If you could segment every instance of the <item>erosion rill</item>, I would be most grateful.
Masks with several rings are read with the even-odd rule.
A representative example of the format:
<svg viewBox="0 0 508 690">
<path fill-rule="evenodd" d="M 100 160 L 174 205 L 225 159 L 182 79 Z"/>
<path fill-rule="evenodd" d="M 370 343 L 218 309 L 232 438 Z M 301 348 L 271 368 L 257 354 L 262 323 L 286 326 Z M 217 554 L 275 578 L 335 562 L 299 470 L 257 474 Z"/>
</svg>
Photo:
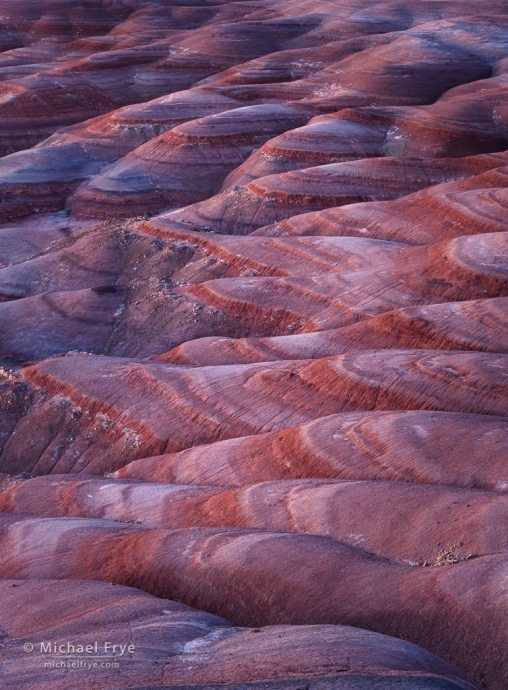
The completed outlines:
<svg viewBox="0 0 508 690">
<path fill-rule="evenodd" d="M 387 0 L 0 0 L 0 686 L 2 690 L 177 690 L 506 690 L 508 683 L 508 11 L 506 0 Z"/>
</svg>

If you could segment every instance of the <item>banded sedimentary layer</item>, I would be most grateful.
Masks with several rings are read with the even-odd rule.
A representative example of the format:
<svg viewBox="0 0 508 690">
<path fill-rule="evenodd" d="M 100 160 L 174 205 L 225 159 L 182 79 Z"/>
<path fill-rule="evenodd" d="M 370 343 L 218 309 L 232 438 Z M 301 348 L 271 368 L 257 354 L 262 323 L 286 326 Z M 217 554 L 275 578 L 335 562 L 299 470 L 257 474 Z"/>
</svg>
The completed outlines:
<svg viewBox="0 0 508 690">
<path fill-rule="evenodd" d="M 508 556 L 508 15 L 505 1 L 490 0 L 475 8 L 460 0 L 367 2 L 175 0 L 0 0 L 0 664 L 3 688 L 117 690 L 121 688 L 372 690 L 505 690 L 508 682 L 506 571 Z"/>
</svg>

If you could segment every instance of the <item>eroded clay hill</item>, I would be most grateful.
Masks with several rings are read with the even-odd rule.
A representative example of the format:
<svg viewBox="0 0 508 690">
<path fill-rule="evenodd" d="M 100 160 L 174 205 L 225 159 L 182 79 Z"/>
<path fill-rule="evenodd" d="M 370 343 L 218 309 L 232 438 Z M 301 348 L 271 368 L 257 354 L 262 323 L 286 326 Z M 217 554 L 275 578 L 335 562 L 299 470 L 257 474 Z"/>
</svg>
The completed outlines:
<svg viewBox="0 0 508 690">
<path fill-rule="evenodd" d="M 330 4 L 313 0 L 0 0 L 0 686 L 14 690 L 150 690 L 161 687 L 207 690 L 506 690 L 508 682 L 508 16 L 507 2 L 338 0 Z"/>
</svg>

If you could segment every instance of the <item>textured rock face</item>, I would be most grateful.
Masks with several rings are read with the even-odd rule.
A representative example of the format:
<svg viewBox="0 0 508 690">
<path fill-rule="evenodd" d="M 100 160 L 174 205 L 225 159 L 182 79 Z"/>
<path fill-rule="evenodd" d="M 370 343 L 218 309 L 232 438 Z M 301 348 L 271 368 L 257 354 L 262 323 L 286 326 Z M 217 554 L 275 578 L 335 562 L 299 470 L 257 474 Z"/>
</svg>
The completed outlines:
<svg viewBox="0 0 508 690">
<path fill-rule="evenodd" d="M 246 690 L 506 690 L 508 679 L 506 574 L 508 551 L 508 18 L 505 1 L 490 0 L 471 10 L 471 2 L 276 1 L 174 0 L 0 0 L 0 662 L 3 688 L 47 690 L 188 688 Z"/>
<path fill-rule="evenodd" d="M 3 604 L 1 617 L 4 635 L 10 647 L 19 647 L 2 667 L 3 688 L 46 688 L 48 670 L 40 668 L 52 655 L 39 650 L 49 644 L 72 649 L 91 646 L 92 653 L 74 654 L 73 662 L 84 664 L 72 671 L 57 667 L 51 670 L 51 687 L 65 689 L 82 688 L 85 676 L 87 688 L 113 687 L 119 683 L 131 688 L 136 683 L 192 687 L 219 687 L 224 681 L 233 686 L 296 688 L 307 675 L 317 677 L 317 688 L 324 690 L 335 687 L 337 675 L 345 672 L 358 687 L 367 687 L 372 683 L 387 687 L 394 682 L 405 690 L 422 681 L 427 688 L 437 688 L 444 683 L 458 690 L 472 690 L 475 686 L 442 660 L 412 644 L 383 635 L 350 627 L 325 625 L 248 628 L 234 627 L 225 620 L 169 600 L 162 600 L 135 589 L 86 580 L 5 580 L 0 583 Z M 42 611 L 27 615 L 25 608 L 26 598 L 32 596 L 36 590 Z M 100 681 L 92 678 L 87 664 L 110 664 L 102 670 Z M 115 669 L 111 638 L 120 646 Z M 21 649 L 28 638 L 35 651 L 28 655 Z M 291 669 L 283 668 L 289 658 L 294 659 Z"/>
</svg>

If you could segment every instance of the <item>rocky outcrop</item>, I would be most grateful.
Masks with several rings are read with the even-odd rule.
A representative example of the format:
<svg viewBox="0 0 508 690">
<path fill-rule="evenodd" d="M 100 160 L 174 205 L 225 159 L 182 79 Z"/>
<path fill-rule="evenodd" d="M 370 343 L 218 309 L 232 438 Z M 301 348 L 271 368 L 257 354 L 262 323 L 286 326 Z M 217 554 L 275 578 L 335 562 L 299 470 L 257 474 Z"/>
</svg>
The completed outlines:
<svg viewBox="0 0 508 690">
<path fill-rule="evenodd" d="M 71 201 L 75 215 L 106 217 L 135 216 L 145 213 L 152 213 L 176 206 L 186 205 L 208 197 L 219 191 L 224 178 L 247 158 L 253 150 L 276 133 L 287 130 L 307 121 L 313 110 L 273 104 L 245 107 L 212 115 L 174 127 L 171 131 L 144 144 L 78 191 Z"/>
<path fill-rule="evenodd" d="M 22 518 L 5 515 L 0 518 L 1 541 L 12 550 L 10 560 L 0 568 L 2 578 L 31 580 L 30 570 L 37 564 L 38 578 L 53 579 L 83 577 L 136 587 L 153 594 L 182 601 L 234 619 L 238 623 L 249 626 L 279 625 L 282 620 L 292 624 L 307 625 L 310 617 L 320 624 L 351 625 L 398 636 L 431 649 L 438 647 L 463 668 L 472 668 L 471 655 L 478 657 L 486 673 L 501 670 L 506 662 L 503 654 L 494 661 L 494 650 L 504 649 L 506 608 L 501 592 L 504 558 L 500 554 L 457 563 L 452 567 L 409 567 L 367 554 L 362 550 L 325 537 L 251 530 L 242 528 L 196 528 L 173 530 L 152 530 L 136 525 L 121 526 L 114 522 L 74 518 Z M 477 606 L 487 597 L 497 605 L 477 615 Z M 450 629 L 449 618 L 461 627 L 461 644 L 457 645 L 456 626 Z M 367 603 L 358 582 L 371 593 Z M 29 545 L 37 540 L 38 548 L 35 558 Z M 402 596 L 404 603 L 403 614 L 398 606 Z M 303 599 L 308 603 L 304 610 L 300 603 Z M 467 600 L 476 606 L 465 606 Z M 474 595 L 469 594 L 473 582 Z M 439 597 L 429 596 L 434 591 Z"/>
<path fill-rule="evenodd" d="M 299 683 L 306 682 L 318 690 L 328 690 L 336 684 L 337 674 L 346 674 L 347 679 L 362 684 L 395 682 L 404 690 L 408 690 L 414 682 L 426 682 L 428 687 L 438 687 L 440 683 L 452 683 L 457 690 L 473 690 L 476 686 L 453 668 L 430 653 L 408 642 L 371 632 L 344 626 L 274 626 L 259 628 L 241 628 L 213 615 L 204 613 L 169 600 L 162 600 L 131 588 L 84 580 L 9 580 L 0 582 L 3 603 L 1 619 L 8 631 L 3 638 L 8 640 L 9 652 L 3 659 L 3 682 L 5 688 L 17 688 L 21 683 L 37 689 L 47 687 L 47 675 L 51 674 L 52 687 L 59 689 L 81 689 L 85 673 L 89 688 L 102 688 L 105 683 L 118 684 L 120 676 L 131 685 L 170 683 L 174 687 L 217 687 L 225 680 L 255 688 L 266 687 L 295 689 Z M 25 604 L 35 589 L 43 608 L 40 614 L 27 616 Z M 68 660 L 67 649 L 74 650 L 72 661 Z M 32 645 L 32 652 L 23 651 L 24 644 Z M 243 659 L 241 664 L 231 662 L 231 657 Z M 93 663 L 100 667 L 100 675 L 93 671 Z"/>
<path fill-rule="evenodd" d="M 474 174 L 490 168 L 499 169 L 497 186 L 502 186 L 505 179 L 506 156 L 495 156 L 489 157 L 482 156 L 463 159 L 439 159 L 430 161 L 407 158 L 379 158 L 325 165 L 287 173 L 259 178 L 245 186 L 239 186 L 192 206 L 161 216 L 164 221 L 185 223 L 194 229 L 241 235 L 247 234 L 259 228 L 309 211 L 369 201 L 387 200 L 405 196 L 420 189 L 444 183 L 450 180 L 473 177 L 472 185 L 464 184 L 467 189 L 486 182 L 487 175 Z"/>
<path fill-rule="evenodd" d="M 175 529 L 191 527 L 245 527 L 265 530 L 325 536 L 403 564 L 416 565 L 459 561 L 508 551 L 503 526 L 508 521 L 506 496 L 492 491 L 471 490 L 389 481 L 358 481 L 307 479 L 274 481 L 233 489 L 229 488 L 134 482 L 126 479 L 98 478 L 84 476 L 52 475 L 20 482 L 0 496 L 0 511 L 25 515 L 60 517 L 75 516 L 141 524 L 150 528 Z M 410 536 L 404 534 L 404 526 L 410 526 Z"/>
<path fill-rule="evenodd" d="M 375 157 L 406 156 L 425 159 L 469 156 L 506 149 L 506 121 L 500 118 L 498 104 L 506 99 L 507 76 L 503 66 L 503 74 L 452 89 L 431 105 L 418 107 L 404 106 L 353 108 L 349 106 L 335 112 L 313 118 L 306 126 L 287 132 L 266 143 L 226 179 L 224 189 L 246 184 L 257 178 L 322 164 Z"/>
<path fill-rule="evenodd" d="M 508 256 L 508 18 L 505 1 L 489 0 L 474 8 L 461 0 L 428 3 L 292 0 L 247 3 L 224 0 L 107 0 L 0 0 L 0 596 L 2 687 L 42 690 L 187 689 L 276 690 L 505 690 L 508 673 L 506 587 L 508 504 Z"/>
<path fill-rule="evenodd" d="M 196 246 L 176 242 L 158 245 L 145 236 L 131 236 L 122 228 L 99 230 L 52 254 L 4 269 L 3 302 L 0 306 L 0 323 L 5 324 L 0 340 L 0 356 L 26 361 L 74 350 L 125 356 L 154 356 L 193 338 L 217 335 L 234 337 L 299 334 L 347 327 L 411 305 L 434 304 L 502 297 L 508 293 L 507 273 L 501 258 L 505 250 L 506 232 L 459 238 L 427 247 L 386 247 L 366 239 L 356 241 L 356 252 L 364 243 L 376 258 L 367 260 L 371 270 L 362 270 L 361 260 L 351 259 L 348 252 L 335 252 L 334 264 L 330 272 L 312 271 L 317 259 L 309 258 L 308 271 L 303 275 L 306 255 L 300 256 L 302 266 L 290 277 L 256 277 L 256 269 L 241 270 L 243 277 L 215 279 L 183 287 L 167 277 L 169 272 L 175 278 L 190 277 L 203 260 L 196 257 Z M 204 263 L 213 273 L 229 262 L 208 256 Z M 417 331 L 413 331 L 408 344 L 419 348 Z M 404 345 L 403 335 L 399 340 L 391 332 L 392 346 Z M 265 239 L 263 245 L 285 246 L 278 240 Z M 93 268 L 88 266 L 90 251 L 96 245 L 99 249 L 93 255 Z M 135 276 L 135 285 L 127 288 L 121 284 Z M 144 272 L 137 270 L 142 251 Z M 426 347 L 440 340 L 422 340 Z M 456 321 L 468 320 L 468 311 Z M 202 347 L 199 341 L 188 347 Z M 100 286 L 87 288 L 96 281 Z M 487 341 L 482 349 L 490 350 Z M 152 268 L 159 274 L 150 276 Z"/>
<path fill-rule="evenodd" d="M 44 388 L 50 395 L 67 397 L 82 418 L 84 409 L 98 416 L 105 428 L 130 430 L 140 456 L 172 452 L 202 443 L 282 429 L 327 415 L 358 410 L 427 410 L 462 412 L 499 416 L 504 414 L 507 394 L 504 378 L 507 355 L 478 352 L 406 350 L 378 351 L 372 350 L 323 359 L 200 368 L 81 355 L 52 359 L 25 369 L 24 378 L 32 384 Z M 89 454 L 96 455 L 103 468 L 106 459 L 98 446 L 83 453 L 83 439 L 71 438 L 69 447 L 53 448 L 53 461 L 69 463 L 81 470 Z M 34 411 L 34 417 L 21 418 L 17 436 L 23 435 L 22 428 L 37 420 L 40 426 L 51 426 L 59 406 L 51 405 Z M 17 466 L 21 439 L 12 439 L 4 449 L 3 462 L 8 472 L 25 471 Z M 35 463 L 36 457 L 23 455 L 23 463 Z M 48 438 L 43 443 L 45 449 L 52 439 Z M 116 461 L 123 464 L 126 458 L 119 457 Z"/>
<path fill-rule="evenodd" d="M 140 459 L 117 471 L 117 477 L 188 485 L 240 486 L 271 480 L 314 478 L 332 478 L 360 481 L 387 480 L 504 491 L 508 488 L 508 483 L 500 478 L 506 475 L 503 453 L 508 440 L 508 426 L 505 418 L 488 416 L 418 410 L 409 412 L 359 412 L 334 415 L 278 431 L 199 446 L 177 453 Z"/>
<path fill-rule="evenodd" d="M 341 329 L 333 329 L 306 334 L 265 338 L 238 338 L 210 337 L 187 342 L 167 353 L 153 357 L 157 360 L 189 365 L 242 364 L 259 361 L 272 361 L 316 358 L 337 355 L 350 351 L 407 347 L 438 349 L 491 351 L 508 353 L 506 334 L 503 318 L 508 302 L 506 298 L 485 299 L 395 310 Z"/>
</svg>

